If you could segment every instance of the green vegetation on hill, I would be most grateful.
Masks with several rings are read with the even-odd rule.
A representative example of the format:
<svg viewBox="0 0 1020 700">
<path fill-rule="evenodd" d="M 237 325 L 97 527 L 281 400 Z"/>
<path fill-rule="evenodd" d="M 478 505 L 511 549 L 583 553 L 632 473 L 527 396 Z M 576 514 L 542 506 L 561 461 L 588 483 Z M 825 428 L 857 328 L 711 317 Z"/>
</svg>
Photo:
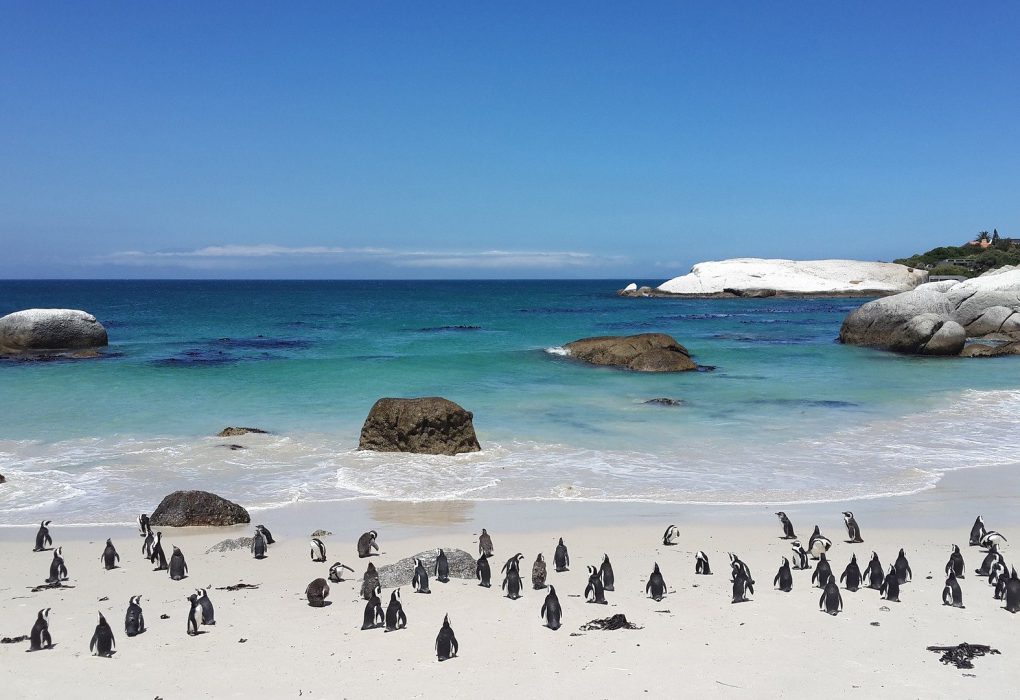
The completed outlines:
<svg viewBox="0 0 1020 700">
<path fill-rule="evenodd" d="M 972 277 L 989 270 L 1007 265 L 1020 265 L 1020 240 L 1016 239 L 1000 238 L 997 233 L 988 239 L 991 243 L 990 247 L 982 248 L 976 245 L 950 246 L 938 247 L 923 253 L 893 261 L 911 267 L 928 270 L 931 275 L 944 275 Z M 987 239 L 987 233 L 983 231 L 978 240 Z"/>
</svg>

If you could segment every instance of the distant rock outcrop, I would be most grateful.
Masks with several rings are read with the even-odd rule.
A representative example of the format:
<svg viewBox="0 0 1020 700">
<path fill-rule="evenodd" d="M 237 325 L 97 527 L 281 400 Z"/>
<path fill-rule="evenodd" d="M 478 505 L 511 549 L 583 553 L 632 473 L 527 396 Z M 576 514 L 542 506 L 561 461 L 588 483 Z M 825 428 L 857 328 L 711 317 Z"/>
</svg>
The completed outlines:
<svg viewBox="0 0 1020 700">
<path fill-rule="evenodd" d="M 260 428 L 244 427 L 226 427 L 217 434 L 217 437 L 235 437 L 247 434 L 266 434 L 269 432 Z"/>
<path fill-rule="evenodd" d="M 378 567 L 379 584 L 384 588 L 391 588 L 410 585 L 412 580 L 415 566 L 414 558 L 422 560 L 431 578 L 434 576 L 435 562 L 440 549 L 433 549 L 416 553 L 413 557 L 402 559 L 392 564 Z M 476 560 L 468 553 L 462 550 L 453 548 L 442 548 L 449 564 L 449 574 L 451 578 L 470 579 L 476 579 Z"/>
<path fill-rule="evenodd" d="M 452 455 L 468 452 L 481 451 L 473 426 L 473 414 L 450 400 L 439 397 L 423 397 L 419 398 L 381 398 L 374 404 L 364 423 L 359 440 L 359 449 L 386 452 L 404 452 L 441 455 Z"/>
<path fill-rule="evenodd" d="M 586 338 L 568 343 L 563 347 L 567 356 L 590 364 L 616 367 L 645 372 L 674 372 L 696 370 L 697 366 L 690 356 L 688 350 L 669 335 L 660 333 L 647 333 L 628 336 L 607 336 Z"/>
<path fill-rule="evenodd" d="M 247 511 L 239 505 L 212 493 L 197 491 L 177 491 L 165 496 L 150 517 L 151 526 L 168 527 L 201 526 L 227 526 L 251 522 Z"/>
<path fill-rule="evenodd" d="M 84 311 L 67 309 L 29 309 L 12 313 L 0 318 L 0 353 L 43 353 L 53 351 L 82 350 L 108 346 L 108 336 L 105 327 L 92 315 Z"/>
</svg>

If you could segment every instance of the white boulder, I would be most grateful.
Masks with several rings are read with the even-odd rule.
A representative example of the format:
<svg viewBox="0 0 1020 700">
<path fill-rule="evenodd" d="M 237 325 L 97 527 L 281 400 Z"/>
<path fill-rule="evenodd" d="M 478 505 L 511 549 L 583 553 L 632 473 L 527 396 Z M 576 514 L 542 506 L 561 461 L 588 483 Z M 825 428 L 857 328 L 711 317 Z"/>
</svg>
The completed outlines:
<svg viewBox="0 0 1020 700">
<path fill-rule="evenodd" d="M 60 350 L 77 350 L 105 346 L 109 343 L 106 329 L 94 316 L 84 311 L 65 309 L 29 309 L 12 313 L 0 318 L 0 352 L 15 353 Z"/>
</svg>

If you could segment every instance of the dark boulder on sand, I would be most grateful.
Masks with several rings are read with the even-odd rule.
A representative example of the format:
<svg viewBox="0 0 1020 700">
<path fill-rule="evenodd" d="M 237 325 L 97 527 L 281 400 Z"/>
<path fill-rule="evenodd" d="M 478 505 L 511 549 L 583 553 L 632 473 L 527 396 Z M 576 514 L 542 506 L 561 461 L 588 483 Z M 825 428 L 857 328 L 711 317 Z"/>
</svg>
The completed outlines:
<svg viewBox="0 0 1020 700">
<path fill-rule="evenodd" d="M 466 452 L 481 451 L 473 426 L 473 414 L 452 401 L 439 397 L 418 398 L 382 398 L 375 403 L 364 423 L 359 440 L 359 449 L 386 452 L 407 452 L 411 453 L 453 455 Z"/>
<path fill-rule="evenodd" d="M 80 350 L 108 346 L 108 336 L 105 327 L 92 315 L 84 311 L 67 309 L 29 309 L 12 313 L 0 318 L 0 353 L 16 354 L 21 353 L 43 353 L 55 351 Z"/>
<path fill-rule="evenodd" d="M 217 437 L 235 437 L 247 434 L 266 434 L 269 432 L 260 428 L 244 427 L 226 427 L 217 434 Z"/>
<path fill-rule="evenodd" d="M 697 365 L 690 357 L 688 350 L 669 335 L 660 333 L 646 333 L 628 336 L 607 336 L 586 338 L 568 343 L 563 347 L 569 357 L 594 365 L 611 366 L 645 372 L 675 372 L 697 370 Z"/>
<path fill-rule="evenodd" d="M 412 580 L 415 567 L 415 558 L 422 560 L 431 578 L 434 576 L 436 559 L 440 549 L 432 549 L 415 554 L 413 557 L 406 558 L 392 564 L 378 567 L 379 584 L 384 588 L 391 588 L 410 585 Z M 451 578 L 470 579 L 476 579 L 476 560 L 468 553 L 460 549 L 448 548 L 442 548 L 449 564 L 449 574 Z"/>
<path fill-rule="evenodd" d="M 165 497 L 151 515 L 150 520 L 152 526 L 167 527 L 202 526 L 227 526 L 251 522 L 247 511 L 239 505 L 214 494 L 203 491 L 176 491 Z"/>
</svg>

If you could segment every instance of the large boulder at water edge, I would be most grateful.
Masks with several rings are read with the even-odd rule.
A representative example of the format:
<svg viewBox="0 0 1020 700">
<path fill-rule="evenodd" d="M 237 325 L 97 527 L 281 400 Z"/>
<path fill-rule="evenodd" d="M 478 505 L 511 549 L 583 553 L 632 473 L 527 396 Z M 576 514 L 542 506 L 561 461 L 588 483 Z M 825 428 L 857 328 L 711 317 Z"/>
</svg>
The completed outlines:
<svg viewBox="0 0 1020 700">
<path fill-rule="evenodd" d="M 432 577 L 435 570 L 435 562 L 440 549 L 432 549 L 420 552 L 411 557 L 400 560 L 393 564 L 378 567 L 378 574 L 381 587 L 386 588 L 394 588 L 400 586 L 406 586 L 411 584 L 415 567 L 415 559 L 421 559 Z M 460 549 L 444 548 L 443 551 L 447 558 L 449 565 L 449 574 L 451 578 L 468 579 L 476 579 L 476 560 L 468 553 Z"/>
<path fill-rule="evenodd" d="M 481 451 L 473 426 L 473 414 L 452 401 L 439 397 L 418 398 L 382 398 L 375 403 L 364 423 L 360 436 L 359 449 L 386 452 L 404 452 L 428 454 L 454 455 L 459 453 Z"/>
<path fill-rule="evenodd" d="M 0 318 L 0 353 L 15 353 L 76 350 L 108 346 L 108 336 L 105 327 L 92 315 L 82 310 L 58 309 L 29 309 L 12 313 Z"/>
<path fill-rule="evenodd" d="M 249 523 L 250 519 L 248 512 L 241 506 L 214 494 L 203 491 L 176 491 L 165 497 L 149 518 L 153 526 L 168 527 L 201 526 L 226 526 Z"/>
<path fill-rule="evenodd" d="M 979 277 L 957 282 L 952 280 L 921 285 L 914 290 L 869 302 L 849 314 L 841 326 L 840 339 L 843 343 L 868 346 L 911 354 L 940 355 L 960 355 L 968 338 L 986 338 L 998 340 L 1020 340 L 1020 268 L 1008 267 L 991 271 Z M 967 354 L 978 356 L 986 353 L 977 348 Z"/>
<path fill-rule="evenodd" d="M 686 348 L 669 335 L 658 333 L 647 333 L 628 336 L 609 336 L 585 338 L 568 343 L 564 347 L 567 356 L 592 364 L 617 367 L 646 372 L 674 372 L 694 370 L 698 368 Z"/>
</svg>

